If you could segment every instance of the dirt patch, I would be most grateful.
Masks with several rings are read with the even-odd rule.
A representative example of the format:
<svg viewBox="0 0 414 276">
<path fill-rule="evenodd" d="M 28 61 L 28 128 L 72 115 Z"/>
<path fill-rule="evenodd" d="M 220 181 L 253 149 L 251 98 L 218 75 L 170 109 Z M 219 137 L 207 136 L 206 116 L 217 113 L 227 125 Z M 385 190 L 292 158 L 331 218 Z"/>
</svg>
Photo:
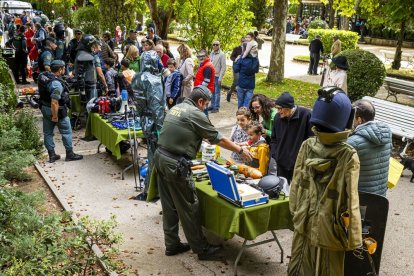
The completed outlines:
<svg viewBox="0 0 414 276">
<path fill-rule="evenodd" d="M 49 214 L 55 212 L 60 212 L 64 211 L 64 210 L 51 191 L 45 181 L 41 176 L 35 167 L 36 166 L 30 166 L 25 169 L 32 177 L 32 181 L 12 181 L 11 186 L 16 188 L 21 191 L 30 193 L 31 192 L 36 192 L 40 191 L 44 193 L 46 198 L 46 202 L 39 211 L 43 213 Z"/>
</svg>

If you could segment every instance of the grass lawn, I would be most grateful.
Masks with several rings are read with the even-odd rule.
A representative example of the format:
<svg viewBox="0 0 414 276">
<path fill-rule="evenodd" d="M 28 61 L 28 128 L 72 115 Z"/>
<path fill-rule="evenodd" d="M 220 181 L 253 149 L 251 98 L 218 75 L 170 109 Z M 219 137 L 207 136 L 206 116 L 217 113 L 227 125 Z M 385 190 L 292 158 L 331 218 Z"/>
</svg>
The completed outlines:
<svg viewBox="0 0 414 276">
<path fill-rule="evenodd" d="M 286 91 L 292 94 L 297 104 L 307 107 L 312 107 L 314 102 L 317 97 L 317 92 L 319 85 L 301 81 L 289 79 L 285 79 L 281 84 L 266 82 L 266 78 L 267 74 L 260 72 L 256 74 L 256 86 L 253 93 L 257 94 L 259 93 L 265 95 L 272 99 L 276 99 L 281 93 Z M 227 86 L 231 86 L 232 82 L 232 68 L 228 66 L 226 73 L 223 80 L 223 84 Z"/>
<path fill-rule="evenodd" d="M 412 68 L 400 68 L 399 70 L 395 70 L 391 68 L 391 65 L 386 65 L 386 73 L 388 74 L 399 75 L 405 77 L 410 77 L 414 78 L 414 69 Z"/>
<path fill-rule="evenodd" d="M 310 62 L 310 56 L 308 55 L 297 55 L 293 57 L 294 60 L 298 59 L 297 60 Z M 319 62 L 323 62 L 323 59 L 321 58 L 320 57 Z"/>
</svg>

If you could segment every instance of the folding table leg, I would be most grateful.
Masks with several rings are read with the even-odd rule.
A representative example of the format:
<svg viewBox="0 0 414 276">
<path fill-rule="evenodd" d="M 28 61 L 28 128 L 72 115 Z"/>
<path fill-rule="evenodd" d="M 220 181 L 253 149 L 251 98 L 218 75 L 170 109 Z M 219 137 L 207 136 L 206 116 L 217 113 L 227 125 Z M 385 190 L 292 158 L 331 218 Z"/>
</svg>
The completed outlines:
<svg viewBox="0 0 414 276">
<path fill-rule="evenodd" d="M 246 248 L 248 248 L 261 245 L 264 244 L 275 241 L 278 245 L 279 248 L 281 252 L 281 263 L 283 263 L 284 253 L 284 251 L 274 231 L 272 230 L 269 231 L 272 233 L 273 237 L 272 239 L 268 239 L 260 242 L 251 244 L 247 244 L 247 239 L 245 239 L 234 263 L 234 275 L 237 275 L 237 271 L 238 263 L 240 259 L 242 254 Z"/>
<path fill-rule="evenodd" d="M 284 255 L 284 251 L 276 235 L 273 230 L 271 232 L 275 240 L 278 245 L 280 250 L 281 250 L 281 263 L 283 263 Z"/>
<path fill-rule="evenodd" d="M 102 144 L 103 143 L 99 143 L 98 147 L 97 148 L 97 153 L 100 153 L 100 148 Z"/>
<path fill-rule="evenodd" d="M 242 254 L 246 247 L 249 247 L 245 244 L 247 243 L 247 239 L 245 239 L 242 245 L 241 249 L 240 249 L 234 264 L 234 275 L 237 275 L 237 269 L 238 263 L 240 259 Z"/>
</svg>

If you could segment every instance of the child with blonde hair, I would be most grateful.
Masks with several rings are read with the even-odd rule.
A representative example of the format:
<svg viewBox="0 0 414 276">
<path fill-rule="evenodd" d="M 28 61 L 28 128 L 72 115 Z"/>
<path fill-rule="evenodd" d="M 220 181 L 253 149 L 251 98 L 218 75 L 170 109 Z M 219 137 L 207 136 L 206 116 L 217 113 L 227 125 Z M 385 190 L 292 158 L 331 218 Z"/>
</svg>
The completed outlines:
<svg viewBox="0 0 414 276">
<path fill-rule="evenodd" d="M 242 107 L 237 110 L 236 115 L 237 123 L 233 128 L 230 137 L 231 141 L 241 146 L 246 146 L 248 140 L 247 127 L 251 120 L 251 114 L 249 109 L 245 107 Z M 240 155 L 234 152 L 231 155 L 231 159 L 235 161 L 237 163 L 242 163 L 244 162 Z"/>
</svg>

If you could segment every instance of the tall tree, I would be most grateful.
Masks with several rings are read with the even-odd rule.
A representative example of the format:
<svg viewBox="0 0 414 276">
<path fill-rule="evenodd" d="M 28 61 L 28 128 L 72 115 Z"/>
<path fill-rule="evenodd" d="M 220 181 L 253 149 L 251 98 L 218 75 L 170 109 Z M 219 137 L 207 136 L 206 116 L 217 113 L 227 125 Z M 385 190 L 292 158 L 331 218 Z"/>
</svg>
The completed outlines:
<svg viewBox="0 0 414 276">
<path fill-rule="evenodd" d="M 288 0 L 274 0 L 274 14 L 273 31 L 271 49 L 271 53 L 269 71 L 266 80 L 272 82 L 281 82 L 284 78 L 285 47 L 286 41 L 286 24 L 288 8 Z"/>
<path fill-rule="evenodd" d="M 269 9 L 272 4 L 272 0 L 250 0 L 249 3 L 249 9 L 254 15 L 254 17 L 251 24 L 259 30 L 261 30 L 265 23 L 269 15 Z"/>
<path fill-rule="evenodd" d="M 248 9 L 248 0 L 212 0 L 208 1 L 202 0 L 188 0 L 180 6 L 181 8 L 178 19 L 182 26 L 181 30 L 182 36 L 188 39 L 189 45 L 197 50 L 202 49 L 211 50 L 213 40 L 220 40 L 221 47 L 225 50 L 229 50 L 233 47 L 239 44 L 240 37 L 244 36 L 251 28 L 251 20 L 253 15 Z"/>
<path fill-rule="evenodd" d="M 164 39 L 167 39 L 169 26 L 171 21 L 175 18 L 174 7 L 177 0 L 145 0 L 150 12 L 151 17 L 155 24 L 159 36 Z"/>
</svg>

